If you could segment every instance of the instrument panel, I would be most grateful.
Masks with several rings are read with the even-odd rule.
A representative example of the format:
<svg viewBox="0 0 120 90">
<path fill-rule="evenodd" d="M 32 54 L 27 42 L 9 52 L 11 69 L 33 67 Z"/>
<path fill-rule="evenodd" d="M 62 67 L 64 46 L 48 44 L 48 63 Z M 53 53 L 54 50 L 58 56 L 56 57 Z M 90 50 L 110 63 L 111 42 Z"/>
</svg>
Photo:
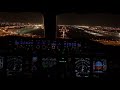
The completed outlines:
<svg viewBox="0 0 120 90">
<path fill-rule="evenodd" d="M 78 40 L 47 40 L 43 39 L 39 40 L 33 40 L 17 39 L 13 39 L 15 40 L 10 40 L 8 43 L 8 51 L 6 54 L 6 56 L 0 56 L 0 69 L 2 69 L 4 65 L 5 66 L 4 69 L 7 78 L 13 78 L 13 79 L 17 77 L 18 78 L 25 78 L 53 79 L 59 79 L 78 78 L 95 78 L 99 75 L 98 79 L 102 73 L 106 73 L 107 71 L 107 57 L 105 57 L 105 53 L 101 51 L 99 47 L 95 51 L 93 44 L 85 43 L 87 42 L 82 42 Z M 96 53 L 96 51 L 98 52 L 100 53 Z"/>
</svg>

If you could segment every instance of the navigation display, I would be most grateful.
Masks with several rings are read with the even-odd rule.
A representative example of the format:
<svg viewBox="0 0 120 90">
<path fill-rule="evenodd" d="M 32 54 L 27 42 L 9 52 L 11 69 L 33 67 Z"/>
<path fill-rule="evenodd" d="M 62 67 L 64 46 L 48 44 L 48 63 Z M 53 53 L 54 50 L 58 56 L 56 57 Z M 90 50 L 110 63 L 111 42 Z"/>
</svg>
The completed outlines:
<svg viewBox="0 0 120 90">
<path fill-rule="evenodd" d="M 88 58 L 75 58 L 76 62 L 75 63 L 75 69 L 76 77 L 89 77 L 90 71 L 90 59 Z"/>
</svg>

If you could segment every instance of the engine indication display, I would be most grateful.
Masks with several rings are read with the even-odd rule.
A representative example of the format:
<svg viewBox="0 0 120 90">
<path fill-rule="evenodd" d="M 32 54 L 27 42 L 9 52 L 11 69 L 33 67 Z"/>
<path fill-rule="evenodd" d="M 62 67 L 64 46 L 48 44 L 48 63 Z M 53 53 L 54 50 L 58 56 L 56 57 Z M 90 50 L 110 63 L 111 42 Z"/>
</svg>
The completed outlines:
<svg viewBox="0 0 120 90">
<path fill-rule="evenodd" d="M 75 73 L 76 77 L 89 77 L 90 71 L 90 59 L 88 58 L 75 58 Z"/>
</svg>

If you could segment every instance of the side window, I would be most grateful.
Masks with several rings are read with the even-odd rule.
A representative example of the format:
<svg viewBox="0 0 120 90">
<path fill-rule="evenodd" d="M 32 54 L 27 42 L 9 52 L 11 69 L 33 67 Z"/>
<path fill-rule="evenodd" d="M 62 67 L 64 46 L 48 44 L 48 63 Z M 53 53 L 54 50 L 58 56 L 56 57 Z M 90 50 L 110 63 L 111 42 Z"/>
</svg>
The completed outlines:
<svg viewBox="0 0 120 90">
<path fill-rule="evenodd" d="M 38 12 L 0 12 L 0 36 L 18 36 L 25 37 L 40 38 L 44 38 L 45 36 L 44 21 L 44 19 L 42 14 Z"/>
</svg>

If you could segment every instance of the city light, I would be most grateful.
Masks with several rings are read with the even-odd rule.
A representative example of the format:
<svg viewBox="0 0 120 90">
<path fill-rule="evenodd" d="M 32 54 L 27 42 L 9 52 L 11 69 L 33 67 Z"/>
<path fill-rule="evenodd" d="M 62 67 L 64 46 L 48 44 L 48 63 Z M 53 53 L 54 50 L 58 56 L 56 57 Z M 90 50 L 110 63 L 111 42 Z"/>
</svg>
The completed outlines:
<svg viewBox="0 0 120 90">
<path fill-rule="evenodd" d="M 118 45 L 116 46 L 120 45 L 120 29 L 119 27 L 115 27 L 99 26 L 87 26 L 83 25 L 85 26 L 81 25 L 58 25 L 58 28 L 57 33 L 60 33 L 56 35 L 60 35 L 57 37 L 60 38 L 64 39 L 69 38 L 69 34 L 71 37 L 72 35 L 74 36 L 78 36 L 76 37 L 81 38 L 81 36 L 88 37 L 90 38 L 87 38 L 93 41 L 95 41 L 101 43 L 105 45 L 113 45 L 115 46 Z M 73 35 L 72 31 L 73 33 L 74 31 L 77 32 L 73 34 L 75 35 Z"/>
<path fill-rule="evenodd" d="M 28 33 L 23 34 L 23 32 L 21 32 L 23 27 L 24 31 L 24 33 L 26 29 L 26 32 L 28 28 L 29 29 L 33 30 L 33 31 L 37 29 L 42 30 L 44 29 L 44 26 L 42 24 L 38 24 L 26 23 L 12 22 L 14 23 L 9 22 L 11 23 L 5 22 L 1 22 L 0 25 L 0 36 L 17 36 L 30 37 L 34 37 L 32 38 L 37 37 L 38 38 L 42 36 L 36 35 L 35 35 Z"/>
</svg>

